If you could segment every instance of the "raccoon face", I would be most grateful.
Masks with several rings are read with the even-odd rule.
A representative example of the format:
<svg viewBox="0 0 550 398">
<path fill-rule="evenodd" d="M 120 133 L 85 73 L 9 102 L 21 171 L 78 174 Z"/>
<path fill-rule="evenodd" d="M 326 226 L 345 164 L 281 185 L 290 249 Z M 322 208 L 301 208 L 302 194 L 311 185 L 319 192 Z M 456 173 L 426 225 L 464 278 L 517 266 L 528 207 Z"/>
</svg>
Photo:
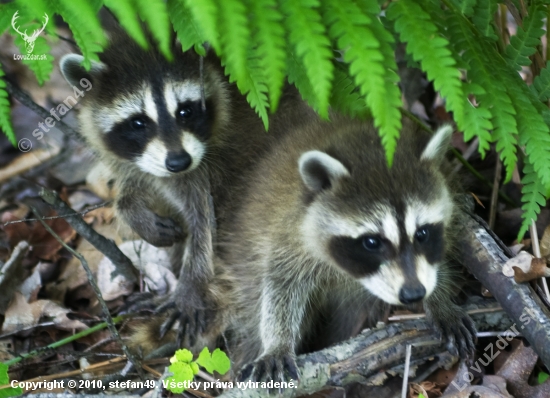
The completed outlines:
<svg viewBox="0 0 550 398">
<path fill-rule="evenodd" d="M 133 163 L 143 172 L 160 177 L 168 177 L 176 173 L 191 171 L 199 165 L 206 151 L 206 141 L 210 138 L 213 128 L 215 104 L 207 98 L 205 110 L 201 105 L 201 88 L 199 79 L 193 78 L 179 80 L 172 74 L 159 75 L 146 78 L 141 81 L 130 81 L 131 87 L 112 87 L 116 82 L 109 74 L 109 68 L 105 64 L 95 63 L 91 72 L 84 71 L 80 65 L 82 59 L 81 55 L 70 54 L 62 59 L 60 65 L 64 75 L 71 84 L 77 85 L 81 78 L 87 76 L 94 82 L 90 98 L 83 107 L 79 115 L 83 129 L 83 134 L 102 151 L 114 156 L 120 161 Z"/>
<path fill-rule="evenodd" d="M 306 189 L 315 195 L 313 201 L 309 204 L 302 228 L 302 240 L 307 251 L 320 260 L 328 263 L 356 278 L 366 289 L 386 302 L 392 304 L 408 304 L 422 300 L 432 293 L 438 282 L 438 268 L 445 260 L 445 230 L 451 219 L 453 211 L 452 198 L 441 174 L 430 163 L 437 162 L 452 129 L 445 127 L 436 134 L 425 148 L 419 161 L 410 163 L 414 173 L 424 174 L 433 183 L 426 187 L 409 187 L 403 192 L 394 187 L 401 185 L 390 179 L 398 177 L 388 171 L 370 170 L 375 176 L 360 179 L 361 168 L 354 167 L 354 172 L 350 171 L 343 163 L 323 152 L 312 150 L 301 155 L 299 162 L 299 171 Z M 375 191 L 382 185 L 391 187 L 378 196 Z M 369 156 L 367 148 L 364 156 Z"/>
</svg>

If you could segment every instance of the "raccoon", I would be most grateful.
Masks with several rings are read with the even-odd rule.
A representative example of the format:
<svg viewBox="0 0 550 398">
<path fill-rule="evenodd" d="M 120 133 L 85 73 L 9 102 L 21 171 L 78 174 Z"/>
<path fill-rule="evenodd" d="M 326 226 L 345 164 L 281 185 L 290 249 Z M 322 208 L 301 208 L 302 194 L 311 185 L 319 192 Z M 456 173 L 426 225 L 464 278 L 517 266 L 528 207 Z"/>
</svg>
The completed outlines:
<svg viewBox="0 0 550 398">
<path fill-rule="evenodd" d="M 449 352 L 465 356 L 474 350 L 475 327 L 468 315 L 450 300 L 451 272 L 448 263 L 452 242 L 452 227 L 457 208 L 454 198 L 457 189 L 447 177 L 444 157 L 452 128 L 444 126 L 431 138 L 406 118 L 391 169 L 389 168 L 377 131 L 372 124 L 332 114 L 330 122 L 316 119 L 287 133 L 286 137 L 273 147 L 247 176 L 240 206 L 234 209 L 233 219 L 218 230 L 220 260 L 233 284 L 231 321 L 226 330 L 233 362 L 240 371 L 238 379 L 282 381 L 299 378 L 294 356 L 350 337 L 365 320 L 360 314 L 367 312 L 372 321 L 379 317 L 385 306 L 423 304 L 428 319 L 447 341 Z M 324 330 L 328 336 L 319 344 L 318 330 Z"/>
<path fill-rule="evenodd" d="M 225 169 L 219 165 L 217 152 L 232 151 L 237 139 L 224 127 L 230 124 L 230 113 L 239 114 L 252 125 L 261 126 L 247 104 L 225 80 L 218 59 L 210 53 L 205 59 L 202 76 L 199 57 L 194 51 L 182 52 L 175 40 L 171 51 L 175 59 L 169 62 L 151 42 L 145 51 L 125 34 L 116 29 L 111 32 L 110 45 L 87 72 L 81 65 L 83 56 L 75 54 L 64 55 L 60 63 L 62 73 L 71 85 L 80 87 L 82 79 L 87 79 L 92 88 L 84 95 L 78 117 L 82 135 L 113 175 L 118 193 L 114 204 L 119 218 L 146 241 L 158 247 L 172 246 L 172 251 L 180 257 L 181 269 L 177 292 L 166 303 L 169 308 L 175 303 L 177 310 L 173 318 L 180 316 L 181 338 L 188 336 L 191 346 L 196 335 L 206 327 L 214 306 L 208 294 L 208 284 L 213 274 L 213 243 L 216 221 L 211 193 L 214 189 L 212 181 L 230 180 L 232 169 L 240 169 L 239 163 Z"/>
</svg>

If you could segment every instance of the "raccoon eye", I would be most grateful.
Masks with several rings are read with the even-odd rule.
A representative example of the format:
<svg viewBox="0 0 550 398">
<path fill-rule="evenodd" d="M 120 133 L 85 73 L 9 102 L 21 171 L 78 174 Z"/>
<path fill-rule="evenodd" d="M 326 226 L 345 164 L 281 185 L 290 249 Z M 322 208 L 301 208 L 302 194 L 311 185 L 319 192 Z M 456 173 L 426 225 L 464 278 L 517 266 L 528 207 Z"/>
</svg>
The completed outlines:
<svg viewBox="0 0 550 398">
<path fill-rule="evenodd" d="M 420 243 L 425 243 L 429 238 L 429 232 L 427 228 L 422 228 L 418 230 L 417 230 L 415 234 L 415 239 Z"/>
<path fill-rule="evenodd" d="M 369 251 L 378 251 L 381 247 L 382 243 L 380 238 L 376 237 L 369 236 L 363 238 L 363 247 Z"/>
<path fill-rule="evenodd" d="M 133 129 L 140 130 L 145 128 L 146 126 L 146 120 L 142 117 L 136 116 L 138 117 L 135 117 L 130 120 L 130 124 Z"/>
<path fill-rule="evenodd" d="M 183 119 L 187 119 L 191 117 L 193 113 L 191 107 L 186 106 L 181 108 L 180 108 L 177 113 L 178 116 Z"/>
</svg>

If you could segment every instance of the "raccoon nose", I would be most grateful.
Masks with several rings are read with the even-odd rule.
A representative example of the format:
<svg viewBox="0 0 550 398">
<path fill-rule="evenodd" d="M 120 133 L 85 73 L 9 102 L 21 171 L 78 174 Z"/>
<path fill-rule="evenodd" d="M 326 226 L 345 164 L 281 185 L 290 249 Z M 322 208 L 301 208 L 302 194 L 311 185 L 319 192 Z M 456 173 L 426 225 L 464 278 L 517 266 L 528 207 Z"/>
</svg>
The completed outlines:
<svg viewBox="0 0 550 398">
<path fill-rule="evenodd" d="M 415 287 L 405 287 L 407 286 L 401 288 L 399 294 L 399 300 L 404 304 L 408 304 L 420 301 L 424 298 L 426 294 L 426 290 L 424 286 L 420 285 Z"/>
<path fill-rule="evenodd" d="M 183 171 L 187 169 L 190 165 L 192 161 L 191 156 L 187 152 L 183 152 L 183 153 L 168 155 L 165 162 L 166 168 L 169 171 L 174 173 Z"/>
</svg>

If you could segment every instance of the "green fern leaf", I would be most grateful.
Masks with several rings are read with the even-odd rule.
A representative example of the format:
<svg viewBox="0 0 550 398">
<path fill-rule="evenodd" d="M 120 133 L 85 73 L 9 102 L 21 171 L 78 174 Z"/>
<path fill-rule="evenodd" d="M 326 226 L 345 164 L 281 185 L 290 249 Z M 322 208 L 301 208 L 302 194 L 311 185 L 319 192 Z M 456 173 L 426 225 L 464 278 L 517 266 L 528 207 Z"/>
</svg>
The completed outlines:
<svg viewBox="0 0 550 398">
<path fill-rule="evenodd" d="M 218 30 L 218 8 L 216 0 L 202 0 L 198 1 L 194 0 L 184 0 L 187 7 L 190 11 L 195 21 L 207 40 L 212 46 L 219 55 L 220 53 L 220 48 Z"/>
<path fill-rule="evenodd" d="M 319 114 L 324 118 L 328 118 L 328 108 L 333 74 L 332 53 L 330 49 L 330 43 L 325 33 L 325 29 L 322 23 L 318 8 L 319 8 L 319 0 L 281 0 L 281 8 L 285 14 L 284 20 L 289 34 L 289 39 L 294 48 L 294 53 L 299 63 L 303 63 L 304 69 L 316 103 Z"/>
<path fill-rule="evenodd" d="M 464 122 L 462 128 L 464 132 L 464 140 L 468 141 L 477 136 L 479 144 L 477 149 L 483 158 L 490 148 L 490 144 L 493 140 L 489 131 L 493 129 L 493 126 L 491 122 L 492 116 L 486 101 L 482 102 L 479 106 L 474 107 L 465 96 L 464 100 L 465 102 Z M 478 98 L 486 93 L 484 89 L 478 85 L 470 83 L 464 83 L 464 92 L 476 96 Z"/>
<path fill-rule="evenodd" d="M 546 32 L 542 29 L 546 13 L 544 7 L 535 4 L 529 8 L 529 16 L 523 20 L 523 26 L 518 26 L 517 30 L 517 34 L 510 38 L 510 44 L 506 47 L 505 55 L 509 63 L 518 70 L 521 70 L 521 66 L 529 66 L 531 63 L 529 56 L 533 55 L 536 51 L 536 47 L 540 45 L 540 37 Z"/>
<path fill-rule="evenodd" d="M 379 132 L 388 158 L 388 162 L 391 166 L 401 127 L 401 120 L 399 108 L 401 104 L 400 94 L 395 84 L 386 85 L 386 78 L 387 71 L 384 64 L 384 55 L 380 49 L 380 42 L 370 27 L 374 23 L 379 23 L 376 17 L 380 10 L 370 17 L 363 13 L 357 5 L 349 0 L 325 0 L 323 10 L 323 15 L 328 26 L 330 26 L 329 33 L 332 38 L 337 41 L 338 47 L 343 50 L 344 61 L 350 64 L 350 72 L 359 88 L 373 114 L 375 126 L 379 128 Z"/>
<path fill-rule="evenodd" d="M 367 105 L 365 98 L 359 94 L 359 92 L 353 80 L 349 76 L 349 75 L 337 67 L 335 71 L 330 102 L 331 107 L 340 113 L 351 116 L 351 117 L 365 120 L 372 117 L 372 114 Z"/>
<path fill-rule="evenodd" d="M 251 25 L 253 42 L 257 49 L 258 61 L 264 72 L 269 95 L 271 112 L 275 112 L 277 108 L 280 98 L 285 77 L 286 68 L 285 55 L 285 31 L 282 22 L 282 15 L 278 8 L 276 0 L 248 0 L 247 4 L 253 13 L 250 19 Z"/>
<path fill-rule="evenodd" d="M 493 18 L 497 10 L 497 0 L 482 0 L 476 2 L 472 16 L 472 21 L 479 32 L 484 36 L 495 42 L 498 38 L 495 33 L 493 25 Z"/>
<path fill-rule="evenodd" d="M 102 28 L 96 15 L 96 12 L 89 2 L 82 0 L 77 1 L 71 0 L 51 0 L 56 12 L 61 15 L 72 31 L 73 36 L 85 59 L 82 64 L 88 70 L 91 66 L 91 61 L 99 61 L 98 53 L 102 51 L 103 47 L 106 43 L 106 39 Z"/>
<path fill-rule="evenodd" d="M 538 215 L 542 207 L 546 205 L 546 200 L 544 195 L 546 191 L 546 188 L 539 178 L 532 165 L 526 160 L 524 168 L 524 176 L 522 180 L 523 187 L 522 190 L 522 208 L 523 212 L 522 216 L 523 220 L 518 236 L 518 241 L 520 241 L 528 230 L 531 225 L 532 221 L 536 221 Z"/>
<path fill-rule="evenodd" d="M 110 9 L 117 18 L 119 22 L 126 31 L 142 48 L 147 49 L 148 47 L 148 42 L 143 31 L 140 23 L 136 15 L 134 4 L 132 0 L 105 0 L 105 6 Z"/>
<path fill-rule="evenodd" d="M 241 0 L 219 0 L 219 18 L 218 22 L 220 31 L 224 33 L 220 38 L 223 54 L 224 61 L 226 68 L 230 73 L 232 79 L 238 83 L 248 78 L 247 61 L 248 49 L 250 41 L 250 31 L 245 7 Z"/>
<path fill-rule="evenodd" d="M 453 2 L 458 8 L 458 9 L 464 16 L 469 17 L 473 15 L 474 13 L 474 7 L 476 4 L 476 0 L 453 0 Z"/>
<path fill-rule="evenodd" d="M 462 124 L 464 108 L 464 104 L 460 72 L 456 67 L 456 63 L 449 48 L 449 41 L 438 34 L 438 29 L 426 12 L 412 0 L 401 0 L 390 5 L 387 12 L 388 18 L 394 21 L 395 30 L 399 33 L 402 41 L 407 43 L 406 51 L 413 56 L 414 60 L 419 61 L 423 70 L 427 73 L 429 79 L 434 81 L 434 86 L 446 100 L 446 107 L 453 112 L 457 123 Z"/>
<path fill-rule="evenodd" d="M 7 137 L 12 144 L 12 145 L 16 146 L 16 139 L 15 135 L 11 121 L 11 108 L 10 103 L 8 99 L 8 94 L 6 88 L 6 84 L 3 78 L 5 75 L 0 64 L 0 129 Z"/>
<path fill-rule="evenodd" d="M 550 65 L 548 65 L 540 71 L 540 75 L 535 78 L 532 86 L 529 87 L 533 90 L 539 101 L 548 101 L 550 98 Z"/>
<path fill-rule="evenodd" d="M 286 59 L 287 61 L 287 71 L 289 83 L 294 84 L 300 93 L 302 97 L 317 113 L 321 113 L 321 110 L 317 95 L 313 88 L 305 70 L 303 63 L 300 62 L 296 54 L 288 50 Z"/>
<path fill-rule="evenodd" d="M 134 0 L 136 5 L 138 14 L 142 20 L 146 22 L 162 53 L 168 60 L 174 59 L 171 53 L 171 29 L 165 0 Z"/>
<path fill-rule="evenodd" d="M 193 47 L 197 49 L 199 54 L 205 56 L 206 52 L 202 44 L 206 42 L 206 37 L 193 18 L 191 12 L 187 7 L 184 0 L 168 0 L 167 4 L 169 16 L 182 46 L 182 50 L 186 51 Z"/>
</svg>

